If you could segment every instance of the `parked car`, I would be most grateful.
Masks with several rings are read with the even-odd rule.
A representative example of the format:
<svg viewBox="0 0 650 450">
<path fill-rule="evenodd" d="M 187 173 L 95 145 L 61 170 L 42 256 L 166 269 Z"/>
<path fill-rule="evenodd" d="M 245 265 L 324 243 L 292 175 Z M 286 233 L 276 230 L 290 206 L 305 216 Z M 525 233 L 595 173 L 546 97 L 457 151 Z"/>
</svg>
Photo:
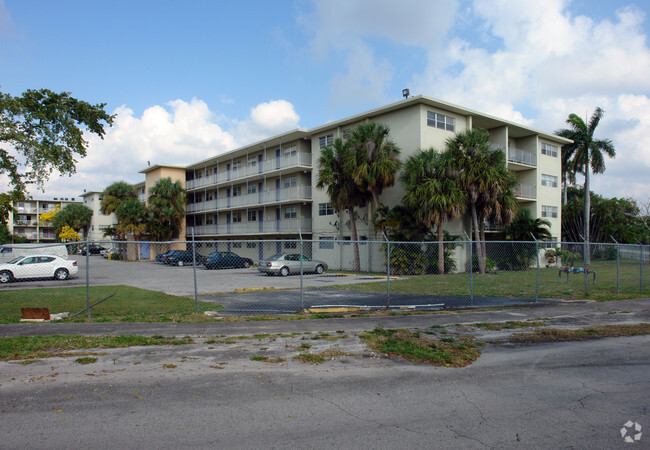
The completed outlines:
<svg viewBox="0 0 650 450">
<path fill-rule="evenodd" d="M 69 260 L 53 255 L 30 255 L 28 256 L 20 256 L 0 265 L 0 283 L 7 283 L 15 279 L 26 279 L 35 278 L 39 279 L 48 278 L 54 278 L 58 280 L 64 280 L 68 279 L 70 275 L 74 275 L 78 273 L 77 261 Z"/>
<path fill-rule="evenodd" d="M 253 265 L 253 260 L 249 258 L 241 257 L 234 253 L 230 252 L 214 252 L 203 258 L 199 261 L 208 269 L 237 268 L 247 268 Z"/>
<path fill-rule="evenodd" d="M 188 251 L 178 250 L 173 250 L 165 259 L 165 264 L 180 266 L 183 266 L 188 264 L 192 265 L 193 257 L 192 252 Z M 196 254 L 197 262 L 200 261 L 201 255 Z"/>
<path fill-rule="evenodd" d="M 100 254 L 101 250 L 106 250 L 106 248 L 100 245 L 96 244 L 89 244 L 88 246 L 89 252 L 87 252 L 91 255 L 96 254 Z M 79 253 L 82 255 L 86 255 L 86 247 L 85 245 L 79 249 Z"/>
<path fill-rule="evenodd" d="M 286 276 L 290 274 L 300 273 L 301 267 L 301 256 L 298 254 L 277 254 L 267 259 L 260 262 L 258 268 L 259 271 L 268 275 L 274 275 L 278 274 L 282 276 Z M 302 256 L 302 269 L 303 273 L 313 273 L 322 274 L 328 267 L 326 263 L 322 261 L 308 259 L 306 256 Z"/>
<path fill-rule="evenodd" d="M 100 255 L 107 259 L 110 258 L 110 254 L 117 253 L 119 253 L 119 250 L 116 248 L 107 248 L 109 249 L 104 249 L 100 251 Z"/>
<path fill-rule="evenodd" d="M 165 263 L 165 260 L 167 256 L 172 255 L 170 254 L 174 251 L 172 250 L 171 250 L 164 253 L 158 254 L 155 259 L 155 262 L 161 263 Z"/>
</svg>

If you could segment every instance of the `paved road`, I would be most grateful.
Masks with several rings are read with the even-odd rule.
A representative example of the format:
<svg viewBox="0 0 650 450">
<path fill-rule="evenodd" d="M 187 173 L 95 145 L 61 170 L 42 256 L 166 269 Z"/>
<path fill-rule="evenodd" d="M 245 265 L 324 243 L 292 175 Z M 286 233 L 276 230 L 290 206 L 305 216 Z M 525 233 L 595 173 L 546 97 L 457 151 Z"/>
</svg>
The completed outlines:
<svg viewBox="0 0 650 450">
<path fill-rule="evenodd" d="M 476 363 L 461 369 L 414 364 L 367 351 L 356 336 L 357 331 L 374 328 L 380 321 L 384 327 L 445 327 L 451 334 L 458 323 L 546 318 L 553 326 L 572 327 L 606 323 L 650 322 L 649 299 L 600 303 L 559 304 L 527 309 L 376 318 L 201 324 L 61 324 L 0 325 L 0 334 L 29 334 L 84 331 L 99 334 L 142 331 L 195 336 L 196 345 L 102 350 L 95 365 L 78 365 L 73 358 L 53 358 L 27 365 L 0 362 L 0 424 L 3 448 L 259 448 L 633 448 L 622 443 L 620 429 L 631 420 L 650 430 L 647 412 L 650 388 L 650 337 L 643 336 L 568 343 L 528 345 L 486 345 Z M 291 360 L 290 355 L 308 351 L 317 352 L 326 347 L 351 353 L 314 366 Z M 277 335 L 219 343 L 220 337 L 280 332 L 301 334 L 282 337 Z M 276 364 L 252 361 L 250 355 L 284 356 L 286 361 Z M 323 330 L 342 337 L 336 340 L 315 339 Z M 647 447 L 645 433 L 636 448 Z M 486 332 L 479 332 L 477 339 L 490 340 Z"/>
</svg>

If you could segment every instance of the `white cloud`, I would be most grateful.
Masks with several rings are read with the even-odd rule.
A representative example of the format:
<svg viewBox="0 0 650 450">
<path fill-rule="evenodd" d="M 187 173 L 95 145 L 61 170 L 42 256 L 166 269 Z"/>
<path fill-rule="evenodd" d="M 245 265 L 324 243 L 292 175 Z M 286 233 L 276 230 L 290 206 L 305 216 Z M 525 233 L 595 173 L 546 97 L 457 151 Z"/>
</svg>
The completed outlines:
<svg viewBox="0 0 650 450">
<path fill-rule="evenodd" d="M 230 120 L 215 116 L 206 103 L 195 98 L 188 102 L 181 100 L 170 101 L 164 106 L 158 105 L 147 108 L 140 117 L 136 117 L 131 109 L 123 105 L 113 112 L 117 114 L 114 125 L 107 130 L 104 141 L 93 135 L 87 136 L 89 143 L 87 156 L 78 161 L 76 174 L 71 177 L 61 177 L 55 172 L 45 186 L 45 195 L 76 197 L 85 190 L 101 190 L 114 181 L 123 180 L 134 183 L 144 181 L 144 176 L 137 172 L 147 167 L 147 162 L 155 164 L 188 165 L 260 139 L 296 128 L 299 120 L 292 104 L 282 99 L 260 104 L 251 109 L 250 117 L 243 121 Z M 226 123 L 226 130 L 216 122 Z M 34 190 L 31 195 L 43 195 Z"/>
</svg>

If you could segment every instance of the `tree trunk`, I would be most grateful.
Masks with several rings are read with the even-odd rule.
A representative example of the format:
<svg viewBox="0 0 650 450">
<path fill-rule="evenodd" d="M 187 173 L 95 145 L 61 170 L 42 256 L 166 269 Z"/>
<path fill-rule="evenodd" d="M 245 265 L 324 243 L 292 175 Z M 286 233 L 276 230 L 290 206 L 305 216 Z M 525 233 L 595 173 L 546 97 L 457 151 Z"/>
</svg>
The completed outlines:
<svg viewBox="0 0 650 450">
<path fill-rule="evenodd" d="M 590 172 L 589 161 L 587 161 L 585 169 L 585 173 L 584 196 L 585 194 L 584 203 L 584 233 L 585 247 L 584 254 L 585 268 L 590 265 L 589 237 L 590 223 Z"/>
<path fill-rule="evenodd" d="M 476 251 L 479 269 L 479 273 L 485 273 L 485 262 L 483 258 L 482 249 L 480 243 L 480 236 L 476 206 L 476 203 L 472 202 L 471 205 L 471 212 L 473 225 L 474 239 L 476 243 Z M 473 261 L 471 261 L 469 266 L 473 269 Z"/>
<path fill-rule="evenodd" d="M 438 259 L 438 270 L 439 274 L 445 274 L 444 259 L 444 241 L 443 243 L 444 235 L 442 226 L 442 222 L 438 223 L 437 231 L 439 244 L 438 254 L 439 252 Z"/>
<path fill-rule="evenodd" d="M 484 258 L 483 263 L 483 269 L 485 272 L 486 268 L 486 264 L 487 254 L 486 248 L 485 227 L 485 222 L 481 219 L 479 228 L 480 242 L 483 258 Z"/>
<path fill-rule="evenodd" d="M 354 215 L 354 211 L 353 207 L 349 207 L 348 212 L 350 220 L 350 227 L 352 235 L 353 244 L 354 260 L 354 272 L 360 272 L 360 263 L 359 246 L 357 232 L 356 223 Z"/>
</svg>

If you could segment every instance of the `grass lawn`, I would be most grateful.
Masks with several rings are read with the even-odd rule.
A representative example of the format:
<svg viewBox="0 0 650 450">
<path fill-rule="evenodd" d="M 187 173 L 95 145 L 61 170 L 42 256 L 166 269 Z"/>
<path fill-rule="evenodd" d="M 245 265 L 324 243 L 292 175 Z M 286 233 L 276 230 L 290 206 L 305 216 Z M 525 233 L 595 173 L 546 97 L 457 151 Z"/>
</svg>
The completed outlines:
<svg viewBox="0 0 650 450">
<path fill-rule="evenodd" d="M 559 282 L 558 267 L 540 268 L 539 287 L 539 298 L 610 300 L 650 296 L 650 267 L 645 268 L 643 292 L 640 292 L 640 268 L 639 263 L 625 261 L 620 264 L 619 286 L 620 294 L 617 296 L 617 268 L 616 261 L 593 261 L 590 270 L 596 271 L 596 285 L 593 284 L 593 275 L 589 273 L 587 288 L 589 293 L 585 294 L 584 274 L 569 274 L 569 283 L 566 283 L 566 274 L 562 274 L 562 283 Z M 497 273 L 473 274 L 474 297 L 535 298 L 537 272 L 534 267 L 526 271 L 502 271 Z M 470 296 L 470 275 L 466 273 L 440 275 L 412 275 L 396 277 L 390 281 L 390 292 L 404 294 L 430 294 L 437 295 Z M 386 282 L 370 282 L 357 284 L 329 286 L 329 288 L 336 289 L 370 292 L 386 292 Z"/>
<path fill-rule="evenodd" d="M 95 286 L 90 288 L 90 305 L 112 294 L 117 294 L 91 309 L 91 322 L 113 322 L 117 321 L 132 322 L 170 322 L 179 321 L 188 322 L 210 320 L 204 317 L 203 311 L 223 309 L 223 307 L 214 303 L 202 302 L 198 304 L 199 314 L 195 314 L 196 306 L 194 299 L 169 295 L 164 293 L 120 285 L 115 286 Z M 19 322 L 21 315 L 21 307 L 38 307 L 49 308 L 50 314 L 65 312 L 73 314 L 86 308 L 86 287 L 72 287 L 70 288 L 49 288 L 0 291 L 0 323 L 12 323 Z M 88 322 L 88 312 L 83 313 L 67 321 Z"/>
</svg>

